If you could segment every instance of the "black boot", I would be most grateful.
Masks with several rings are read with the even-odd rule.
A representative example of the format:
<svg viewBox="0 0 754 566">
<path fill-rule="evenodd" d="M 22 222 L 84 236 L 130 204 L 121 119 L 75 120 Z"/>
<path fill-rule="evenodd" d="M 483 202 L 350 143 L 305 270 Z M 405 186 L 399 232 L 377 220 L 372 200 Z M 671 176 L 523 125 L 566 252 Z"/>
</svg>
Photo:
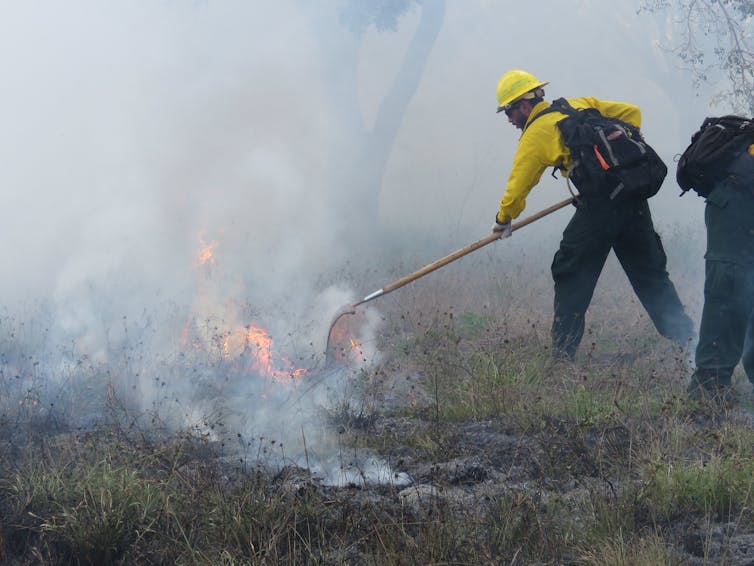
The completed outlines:
<svg viewBox="0 0 754 566">
<path fill-rule="evenodd" d="M 693 375 L 687 388 L 688 397 L 692 400 L 703 401 L 709 401 L 716 400 L 725 402 L 726 404 L 735 402 L 736 392 L 731 383 L 732 370 L 720 368 L 697 368 Z"/>
</svg>

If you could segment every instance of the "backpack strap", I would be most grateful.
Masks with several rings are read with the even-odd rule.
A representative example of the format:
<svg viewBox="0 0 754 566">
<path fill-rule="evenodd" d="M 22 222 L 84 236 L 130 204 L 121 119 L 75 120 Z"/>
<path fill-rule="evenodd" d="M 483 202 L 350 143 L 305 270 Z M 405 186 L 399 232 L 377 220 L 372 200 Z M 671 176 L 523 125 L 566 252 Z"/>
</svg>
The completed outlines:
<svg viewBox="0 0 754 566">
<path fill-rule="evenodd" d="M 561 97 L 552 101 L 551 105 L 537 114 L 534 118 L 525 125 L 524 131 L 539 118 L 544 115 L 555 112 L 558 112 L 564 114 L 568 117 L 575 116 L 578 112 L 565 98 Z M 576 163 L 572 163 L 571 168 L 568 170 L 554 165 L 551 172 L 552 177 L 557 179 L 556 173 L 566 171 L 567 174 L 575 167 Z M 572 189 L 568 175 L 564 175 L 570 193 L 575 197 L 577 196 Z"/>
<path fill-rule="evenodd" d="M 568 116 L 573 116 L 579 111 L 572 107 L 566 99 L 562 97 L 554 100 L 549 107 L 540 112 L 530 121 L 525 126 L 524 131 L 539 118 L 544 115 L 554 112 L 559 112 Z"/>
</svg>

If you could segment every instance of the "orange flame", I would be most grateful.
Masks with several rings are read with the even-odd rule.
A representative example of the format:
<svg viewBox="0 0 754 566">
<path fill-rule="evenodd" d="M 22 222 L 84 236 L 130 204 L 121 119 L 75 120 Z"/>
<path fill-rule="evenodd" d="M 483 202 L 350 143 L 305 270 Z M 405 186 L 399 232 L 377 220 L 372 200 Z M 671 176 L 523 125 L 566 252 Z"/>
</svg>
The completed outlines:
<svg viewBox="0 0 754 566">
<path fill-rule="evenodd" d="M 276 381 L 286 383 L 307 373 L 306 369 L 294 367 L 293 363 L 286 357 L 281 357 L 277 363 L 273 357 L 273 341 L 265 329 L 249 324 L 245 329 L 238 329 L 227 337 L 223 344 L 224 355 L 229 359 L 248 352 L 252 357 L 251 369 L 257 374 L 274 379 Z"/>
<path fill-rule="evenodd" d="M 367 323 L 367 319 L 363 312 L 359 311 L 355 313 L 346 315 L 340 318 L 331 329 L 329 339 L 329 350 L 328 354 L 336 361 L 343 364 L 356 361 L 366 361 L 362 343 L 354 337 L 359 335 L 362 329 Z"/>
<path fill-rule="evenodd" d="M 206 264 L 215 265 L 216 261 L 214 257 L 214 250 L 219 244 L 215 241 L 208 243 L 205 242 L 203 236 L 199 235 L 200 247 L 196 254 L 197 258 L 197 265 L 202 266 Z"/>
</svg>

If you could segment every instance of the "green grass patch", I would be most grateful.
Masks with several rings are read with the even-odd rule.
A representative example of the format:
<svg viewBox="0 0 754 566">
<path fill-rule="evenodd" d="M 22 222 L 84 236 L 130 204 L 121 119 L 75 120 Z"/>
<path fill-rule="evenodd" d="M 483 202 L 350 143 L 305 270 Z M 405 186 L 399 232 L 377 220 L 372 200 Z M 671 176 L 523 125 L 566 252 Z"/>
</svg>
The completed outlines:
<svg viewBox="0 0 754 566">
<path fill-rule="evenodd" d="M 750 509 L 754 502 L 754 461 L 749 457 L 713 454 L 709 458 L 689 462 L 675 461 L 660 465 L 648 479 L 645 488 L 645 500 L 649 507 L 657 516 L 668 517 L 686 513 L 697 513 L 723 520 L 735 520 L 740 513 Z"/>
</svg>

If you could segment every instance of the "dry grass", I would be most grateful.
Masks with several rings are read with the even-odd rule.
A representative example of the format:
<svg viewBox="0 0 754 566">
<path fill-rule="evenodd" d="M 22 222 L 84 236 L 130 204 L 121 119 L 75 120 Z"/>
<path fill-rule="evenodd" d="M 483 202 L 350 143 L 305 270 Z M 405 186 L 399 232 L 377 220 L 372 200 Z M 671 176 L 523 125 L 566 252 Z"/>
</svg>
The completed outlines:
<svg viewBox="0 0 754 566">
<path fill-rule="evenodd" d="M 222 413 L 204 415 L 202 427 L 175 429 L 161 415 L 172 407 L 167 396 L 147 411 L 124 399 L 118 384 L 124 368 L 104 367 L 85 359 L 62 382 L 71 386 L 50 393 L 44 367 L 35 366 L 37 342 L 4 332 L 5 369 L 0 381 L 4 391 L 0 429 L 0 510 L 0 562 L 11 564 L 627 564 L 733 564 L 743 556 L 736 537 L 754 535 L 754 435 L 749 412 L 687 402 L 683 390 L 690 370 L 686 354 L 658 337 L 639 308 L 624 308 L 631 292 L 615 265 L 607 269 L 590 312 L 588 333 L 577 363 L 555 363 L 549 357 L 550 280 L 545 271 L 534 277 L 519 266 L 498 278 L 495 262 L 485 257 L 415 283 L 381 302 L 384 323 L 379 338 L 380 362 L 350 377 L 355 398 L 329 409 L 329 423 L 339 431 L 340 456 L 369 448 L 413 476 L 413 485 L 323 486 L 304 465 L 267 466 L 266 448 L 239 457 L 211 433 Z M 169 376 L 188 375 L 204 386 L 203 395 L 222 395 L 220 387 L 204 379 L 197 359 Z M 67 417 L 86 411 L 97 416 L 73 429 Z M 58 405 L 40 410 L 40 401 L 52 397 Z M 23 368 L 23 385 L 8 368 Z"/>
</svg>

